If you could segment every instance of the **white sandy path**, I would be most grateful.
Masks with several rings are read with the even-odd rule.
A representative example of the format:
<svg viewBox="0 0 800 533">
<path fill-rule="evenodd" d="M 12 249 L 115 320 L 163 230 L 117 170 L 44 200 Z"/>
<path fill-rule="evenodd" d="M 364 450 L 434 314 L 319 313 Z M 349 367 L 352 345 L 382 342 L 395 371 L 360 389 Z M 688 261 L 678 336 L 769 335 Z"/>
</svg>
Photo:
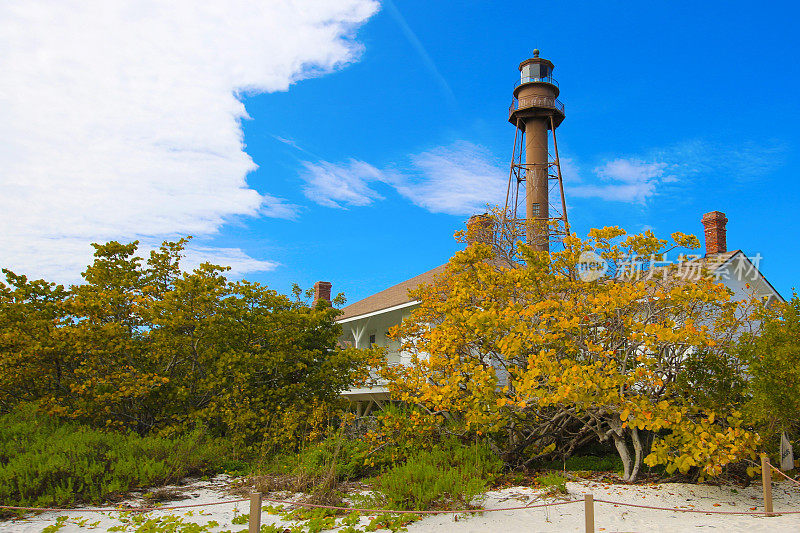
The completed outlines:
<svg viewBox="0 0 800 533">
<path fill-rule="evenodd" d="M 595 530 L 610 532 L 646 532 L 725 531 L 729 533 L 745 531 L 749 533 L 764 532 L 800 532 L 800 514 L 769 517 L 730 515 L 711 515 L 616 506 L 595 502 Z M 661 507 L 722 511 L 749 511 L 752 506 L 761 512 L 761 486 L 756 484 L 746 488 L 727 486 L 717 487 L 702 485 L 676 484 L 644 485 L 615 485 L 592 482 L 571 483 L 566 484 L 571 498 L 582 499 L 584 494 L 592 493 L 596 499 L 601 499 Z M 409 527 L 409 533 L 424 533 L 438 531 L 465 533 L 494 531 L 503 533 L 530 532 L 584 532 L 584 506 L 581 502 L 557 507 L 504 512 L 499 511 L 456 521 L 447 516 L 430 517 Z M 482 506 L 489 508 L 509 507 L 522 502 L 536 504 L 543 501 L 539 492 L 529 488 L 517 487 L 488 492 Z M 774 483 L 773 488 L 774 510 L 800 510 L 800 490 L 785 483 Z"/>
<path fill-rule="evenodd" d="M 40 533 L 46 526 L 54 524 L 58 516 L 68 516 L 69 520 L 58 533 L 66 533 L 92 531 L 107 531 L 110 526 L 120 526 L 119 513 L 110 512 L 45 512 L 25 519 L 10 521 L 0 521 L 0 533 Z M 221 525 L 212 531 L 222 531 L 228 529 L 236 532 L 248 527 L 231 523 L 236 514 L 249 513 L 249 502 L 241 503 L 206 506 L 197 508 L 157 511 L 147 514 L 151 517 L 170 515 L 180 516 L 184 521 L 205 524 L 213 519 Z M 187 499 L 164 503 L 165 506 L 189 505 L 239 499 L 242 497 L 228 492 L 229 478 L 223 475 L 207 481 L 197 481 L 181 486 L 169 486 L 164 489 L 174 489 L 184 493 Z M 150 505 L 139 497 L 126 502 L 136 506 L 145 506 Z M 74 522 L 86 519 L 86 527 L 81 527 Z M 89 524 L 100 522 L 97 526 L 90 530 Z M 102 507 L 114 507 L 108 505 Z"/>
<path fill-rule="evenodd" d="M 714 531 L 759 533 L 800 532 L 800 514 L 770 517 L 696 514 L 625 507 L 595 503 L 596 532 L 655 532 Z M 639 485 L 618 485 L 586 481 L 567 484 L 569 498 L 582 499 L 585 493 L 592 493 L 595 498 L 662 507 L 723 511 L 748 511 L 753 507 L 761 510 L 761 487 L 756 484 L 747 488 L 681 484 Z M 542 532 L 582 532 L 584 525 L 583 502 L 548 508 L 490 512 L 479 515 L 448 515 L 430 516 L 409 526 L 409 533 L 452 532 L 456 533 L 481 532 L 521 533 Z M 248 513 L 248 502 L 204 507 L 202 516 L 199 509 L 153 512 L 149 516 L 178 515 L 188 522 L 204 524 L 212 519 L 220 524 L 212 531 L 241 531 L 248 526 L 231 524 L 237 507 L 240 512 Z M 541 497 L 541 492 L 525 487 L 514 487 L 486 493 L 482 506 L 490 509 L 540 503 L 554 500 Z M 167 504 L 176 505 L 212 502 L 236 498 L 227 491 L 228 480 L 223 475 L 211 481 L 199 481 L 181 488 L 191 498 Z M 37 533 L 64 513 L 50 512 L 23 520 L 0 522 L 0 533 L 10 532 Z M 786 482 L 773 484 L 775 511 L 800 511 L 800 488 Z M 111 513 L 69 513 L 70 521 L 60 532 L 67 533 L 86 531 L 71 520 L 87 518 L 89 523 L 99 520 L 100 524 L 93 531 L 105 531 L 108 527 L 120 524 Z M 264 512 L 262 523 L 289 524 Z M 362 526 L 369 521 L 365 516 Z"/>
</svg>

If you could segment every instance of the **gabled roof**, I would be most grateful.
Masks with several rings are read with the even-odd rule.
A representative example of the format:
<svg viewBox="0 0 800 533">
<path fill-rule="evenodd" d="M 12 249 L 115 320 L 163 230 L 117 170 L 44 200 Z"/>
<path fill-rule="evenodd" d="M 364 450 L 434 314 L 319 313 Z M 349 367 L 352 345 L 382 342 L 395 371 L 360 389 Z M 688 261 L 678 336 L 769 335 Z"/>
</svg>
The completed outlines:
<svg viewBox="0 0 800 533">
<path fill-rule="evenodd" d="M 421 285 L 432 283 L 437 275 L 444 272 L 447 265 L 445 264 L 402 282 L 347 306 L 342 309 L 343 314 L 338 317 L 339 321 L 372 313 L 414 301 L 408 294 L 409 290 L 415 289 Z M 763 280 L 774 292 L 777 297 L 782 301 L 784 300 L 758 269 L 741 250 L 733 250 L 691 260 L 686 263 L 691 264 L 698 264 L 712 272 L 717 271 L 739 254 L 748 261 Z"/>
<path fill-rule="evenodd" d="M 435 268 L 417 276 L 397 284 L 361 300 L 342 308 L 343 314 L 338 317 L 337 320 L 342 320 L 386 309 L 414 301 L 408 294 L 409 290 L 415 289 L 421 285 L 432 283 L 436 275 L 444 272 L 446 265 L 441 265 Z"/>
<path fill-rule="evenodd" d="M 731 251 L 723 252 L 699 258 L 695 260 L 703 263 L 709 270 L 714 271 L 725 264 L 734 256 L 738 253 L 743 252 L 740 250 L 733 250 Z"/>
<path fill-rule="evenodd" d="M 665 266 L 657 264 L 646 270 L 635 270 L 631 273 L 637 272 L 642 274 L 649 272 L 656 276 L 666 275 L 666 273 L 671 272 L 669 276 L 676 279 L 683 278 L 688 274 L 695 273 L 699 275 L 702 269 L 705 269 L 712 273 L 714 273 L 727 264 L 733 257 L 742 252 L 739 250 L 734 250 L 715 254 L 703 256 L 691 256 L 678 263 L 672 263 Z M 647 263 L 647 257 L 642 257 L 643 266 L 649 266 Z M 678 265 L 678 271 L 673 271 L 669 270 L 674 265 Z"/>
<path fill-rule="evenodd" d="M 712 271 L 716 271 L 729 264 L 734 268 L 733 276 L 739 278 L 739 281 L 755 281 L 756 277 L 763 282 L 768 290 L 772 291 L 773 295 L 781 302 L 786 302 L 782 296 L 762 273 L 756 264 L 741 250 L 733 250 L 735 251 L 722 253 L 703 259 L 708 262 L 707 268 Z M 746 265 L 741 264 L 746 261 Z"/>
</svg>

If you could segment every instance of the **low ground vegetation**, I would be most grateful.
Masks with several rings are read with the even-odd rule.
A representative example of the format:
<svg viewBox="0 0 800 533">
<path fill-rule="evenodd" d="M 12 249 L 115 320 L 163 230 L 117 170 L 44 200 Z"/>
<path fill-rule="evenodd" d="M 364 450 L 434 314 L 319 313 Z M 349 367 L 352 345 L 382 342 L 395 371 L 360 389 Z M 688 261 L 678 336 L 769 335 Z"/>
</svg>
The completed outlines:
<svg viewBox="0 0 800 533">
<path fill-rule="evenodd" d="M 221 442 L 211 439 L 200 429 L 176 437 L 140 436 L 134 433 L 111 432 L 92 428 L 72 422 L 64 422 L 39 413 L 30 406 L 22 406 L 9 414 L 0 416 L 0 500 L 4 505 L 42 507 L 81 504 L 98 504 L 108 500 L 123 498 L 130 490 L 175 482 L 187 476 L 202 476 L 219 471 L 226 450 Z"/>
<path fill-rule="evenodd" d="M 430 450 L 423 450 L 412 456 L 405 463 L 396 465 L 380 475 L 376 481 L 376 488 L 384 497 L 389 508 L 405 510 L 422 510 L 434 507 L 468 507 L 473 499 L 484 491 L 487 486 L 502 472 L 502 462 L 485 445 L 475 444 L 466 446 L 452 441 L 434 447 Z"/>
<path fill-rule="evenodd" d="M 566 482 L 566 478 L 556 473 L 550 473 L 537 476 L 536 481 L 539 485 L 545 488 L 547 493 L 554 496 L 559 495 L 567 494 Z"/>
<path fill-rule="evenodd" d="M 132 490 L 222 472 L 242 477 L 243 490 L 303 492 L 311 502 L 412 510 L 461 508 L 473 505 L 486 488 L 511 483 L 546 487 L 554 495 L 564 492 L 565 480 L 582 472 L 607 471 L 630 481 L 679 476 L 693 481 L 741 473 L 760 450 L 777 453 L 777 434 L 800 437 L 800 299 L 771 307 L 733 303 L 730 292 L 709 277 L 687 284 L 668 277 L 583 281 L 578 276 L 580 256 L 589 251 L 618 264 L 623 256 L 648 256 L 698 244 L 693 237 L 675 233 L 670 243 L 647 233 L 630 237 L 617 228 L 604 228 L 583 239 L 568 237 L 563 251 L 550 254 L 478 243 L 455 255 L 443 276 L 414 294 L 423 303 L 397 332 L 416 362 L 412 368 L 385 367 L 380 351 L 338 348 L 337 311 L 325 303 L 311 305 L 301 289 L 286 297 L 255 283 L 227 280 L 224 267 L 206 264 L 186 273 L 179 268 L 185 242 L 166 243 L 144 260 L 137 258 L 137 244 L 100 244 L 81 284 L 66 288 L 6 271 L 0 299 L 0 502 L 36 506 L 100 503 Z M 369 365 L 388 381 L 394 397 L 367 425 L 349 414 L 338 393 L 366 376 Z M 319 511 L 290 511 L 307 532 L 335 524 L 350 533 L 358 531 L 352 516 L 335 516 Z M 414 515 L 376 517 L 366 531 L 383 526 L 399 531 Z M 172 526 L 131 519 L 128 528 Z M 152 490 L 152 502 L 170 497 Z"/>
</svg>

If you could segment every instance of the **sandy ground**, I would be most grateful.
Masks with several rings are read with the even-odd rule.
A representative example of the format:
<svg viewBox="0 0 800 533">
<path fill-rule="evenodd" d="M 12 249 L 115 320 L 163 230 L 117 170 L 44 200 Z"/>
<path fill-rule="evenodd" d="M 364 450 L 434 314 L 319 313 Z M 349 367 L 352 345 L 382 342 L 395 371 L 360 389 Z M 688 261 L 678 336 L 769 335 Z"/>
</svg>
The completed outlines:
<svg viewBox="0 0 800 533">
<path fill-rule="evenodd" d="M 771 517 L 695 514 L 617 506 L 595 502 L 595 530 L 611 532 L 657 532 L 712 531 L 743 532 L 800 532 L 800 514 Z M 570 498 L 583 498 L 586 493 L 593 493 L 593 498 L 661 507 L 722 511 L 738 511 L 761 510 L 761 489 L 758 484 L 746 488 L 727 486 L 718 487 L 686 484 L 618 485 L 587 481 L 567 484 Z M 409 532 L 453 531 L 462 533 L 496 531 L 505 533 L 520 532 L 584 532 L 584 506 L 582 502 L 574 504 L 548 508 L 489 513 L 454 522 L 453 517 L 441 516 L 431 517 L 409 526 Z M 538 504 L 543 501 L 540 492 L 523 486 L 488 492 L 483 504 L 486 508 L 510 507 L 522 503 Z M 800 510 L 800 487 L 789 487 L 788 482 L 773 484 L 774 510 Z"/>
<path fill-rule="evenodd" d="M 568 498 L 582 500 L 585 493 L 592 493 L 595 498 L 662 507 L 722 511 L 740 511 L 761 510 L 761 489 L 758 484 L 748 487 L 693 485 L 684 484 L 620 485 L 589 481 L 567 482 Z M 697 514 L 626 507 L 595 502 L 596 531 L 615 532 L 653 532 L 716 531 L 757 533 L 800 532 L 800 514 L 771 517 Z M 545 508 L 490 512 L 476 515 L 448 515 L 430 516 L 408 526 L 409 533 L 448 532 L 503 532 L 584 532 L 584 507 L 581 503 Z M 70 518 L 59 531 L 65 533 L 90 530 L 105 531 L 110 527 L 120 525 L 119 513 L 65 513 L 49 512 L 13 521 L 0 521 L 0 532 L 40 532 L 63 514 Z M 220 524 L 209 531 L 246 531 L 248 525 L 232 524 L 235 515 L 249 512 L 248 502 L 148 513 L 152 518 L 174 515 L 189 523 L 206 524 L 212 520 Z M 175 488 L 188 498 L 163 505 L 177 505 L 212 502 L 238 498 L 227 491 L 229 480 L 223 475 L 208 481 L 198 481 Z M 513 487 L 486 493 L 481 505 L 488 509 L 541 503 L 554 500 L 529 487 Z M 800 487 L 777 481 L 773 486 L 775 511 L 800 511 Z M 262 517 L 262 524 L 291 525 L 265 512 Z M 134 498 L 129 503 L 139 505 L 142 500 Z M 369 521 L 364 517 L 361 526 Z"/>
</svg>

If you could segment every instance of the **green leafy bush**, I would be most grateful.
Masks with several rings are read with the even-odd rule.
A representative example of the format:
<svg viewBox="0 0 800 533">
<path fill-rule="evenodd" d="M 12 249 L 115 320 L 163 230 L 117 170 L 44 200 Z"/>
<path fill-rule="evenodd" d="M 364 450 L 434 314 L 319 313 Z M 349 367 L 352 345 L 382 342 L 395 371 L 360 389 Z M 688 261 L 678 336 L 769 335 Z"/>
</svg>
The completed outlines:
<svg viewBox="0 0 800 533">
<path fill-rule="evenodd" d="M 275 464 L 281 472 L 316 477 L 327 475 L 332 469 L 337 478 L 344 480 L 350 480 L 362 477 L 368 472 L 364 465 L 364 457 L 369 451 L 368 446 L 363 441 L 356 439 L 347 439 L 337 435 L 333 435 L 320 442 L 309 445 L 294 455 L 277 456 Z"/>
<path fill-rule="evenodd" d="M 275 476 L 290 476 L 299 482 L 293 487 L 284 487 L 289 490 L 304 491 L 317 484 L 323 478 L 334 477 L 339 481 L 348 481 L 364 478 L 379 472 L 386 462 L 381 460 L 377 466 L 370 464 L 369 458 L 381 455 L 383 449 L 375 450 L 373 443 L 361 438 L 348 438 L 343 431 L 331 432 L 325 439 L 315 443 L 308 443 L 296 452 L 285 452 L 267 456 L 258 469 L 259 473 Z M 280 490 L 276 486 L 273 490 Z"/>
<path fill-rule="evenodd" d="M 431 415 L 421 409 L 406 405 L 387 405 L 376 418 L 376 426 L 365 434 L 364 439 L 369 447 L 369 452 L 364 457 L 364 465 L 379 470 L 403 463 L 410 457 L 417 454 L 421 450 L 430 450 L 436 444 L 441 443 L 444 435 L 449 431 L 455 434 L 464 434 L 464 429 L 455 421 L 446 422 L 443 417 Z"/>
<path fill-rule="evenodd" d="M 747 400 L 743 409 L 747 418 L 756 422 L 764 435 L 772 437 L 771 449 L 777 451 L 778 437 L 782 431 L 791 437 L 800 435 L 800 361 L 800 297 L 795 292 L 789 302 L 777 304 L 763 311 L 760 317 L 763 328 L 760 336 L 744 335 L 740 340 L 737 356 L 747 363 Z"/>
<path fill-rule="evenodd" d="M 427 509 L 433 506 L 446 506 L 453 504 L 460 506 L 468 505 L 471 499 L 483 492 L 488 481 L 492 480 L 502 469 L 502 463 L 487 447 L 476 444 L 466 446 L 453 442 L 448 442 L 420 452 L 408 458 L 405 464 L 395 466 L 380 476 L 377 481 L 377 486 L 386 499 L 386 503 L 393 508 L 413 510 Z"/>
<path fill-rule="evenodd" d="M 305 438 L 316 440 L 340 402 L 339 394 L 365 372 L 365 351 L 336 347 L 342 328 L 334 321 L 340 312 L 324 300 L 310 307 L 299 286 L 293 289 L 293 296 L 283 295 L 263 285 L 225 277 L 229 267 L 204 263 L 190 272 L 181 267 L 188 239 L 165 243 L 143 260 L 137 242 L 95 244 L 94 259 L 82 274 L 83 282 L 66 288 L 41 280 L 32 280 L 3 268 L 0 285 L 0 414 L 7 413 L 21 402 L 35 401 L 48 413 L 105 429 L 132 430 L 141 435 L 181 435 L 201 420 L 212 436 L 223 437 L 243 455 L 266 450 L 297 449 Z M 336 297 L 332 303 L 343 304 L 343 297 Z"/>
<path fill-rule="evenodd" d="M 566 482 L 566 478 L 556 473 L 548 473 L 537 477 L 536 480 L 538 484 L 545 488 L 546 492 L 553 495 L 562 494 L 567 494 Z"/>
<path fill-rule="evenodd" d="M 229 475 L 236 477 L 246 475 L 250 473 L 252 468 L 251 462 L 245 461 L 238 459 L 228 459 L 230 460 L 223 461 L 220 466 L 221 471 Z"/>
<path fill-rule="evenodd" d="M 68 505 L 78 502 L 99 503 L 110 495 L 127 492 L 133 488 L 150 486 L 176 480 L 189 475 L 200 475 L 218 470 L 224 451 L 221 445 L 206 438 L 200 430 L 176 438 L 142 437 L 132 433 L 118 433 L 92 429 L 72 422 L 65 422 L 37 413 L 33 405 L 22 405 L 10 414 L 0 416 L 0 501 L 7 505 L 36 506 Z"/>
</svg>

